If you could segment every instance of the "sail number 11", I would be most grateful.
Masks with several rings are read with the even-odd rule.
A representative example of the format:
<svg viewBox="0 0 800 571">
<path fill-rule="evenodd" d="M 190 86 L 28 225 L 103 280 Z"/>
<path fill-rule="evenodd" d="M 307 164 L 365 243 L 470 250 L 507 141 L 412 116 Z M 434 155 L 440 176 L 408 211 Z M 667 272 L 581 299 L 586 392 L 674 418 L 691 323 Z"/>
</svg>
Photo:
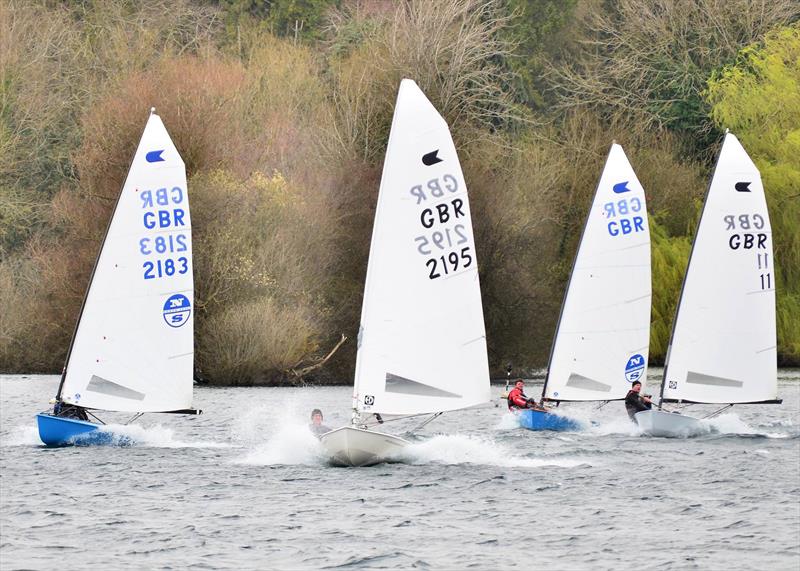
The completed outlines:
<svg viewBox="0 0 800 571">
<path fill-rule="evenodd" d="M 757 253 L 758 269 L 761 270 L 769 269 L 769 253 Z M 771 273 L 767 272 L 767 273 L 760 273 L 761 289 L 764 290 L 769 290 L 772 288 L 771 279 Z"/>
</svg>

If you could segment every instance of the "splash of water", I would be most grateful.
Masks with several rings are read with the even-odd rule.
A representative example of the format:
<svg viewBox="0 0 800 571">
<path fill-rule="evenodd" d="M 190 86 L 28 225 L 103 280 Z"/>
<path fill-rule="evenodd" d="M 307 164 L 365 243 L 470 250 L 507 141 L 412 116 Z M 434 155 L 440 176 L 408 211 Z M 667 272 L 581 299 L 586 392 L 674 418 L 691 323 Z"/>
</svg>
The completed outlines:
<svg viewBox="0 0 800 571">
<path fill-rule="evenodd" d="M 622 435 L 635 436 L 641 435 L 641 431 L 637 424 L 625 417 L 620 416 L 602 424 L 593 425 L 586 433 L 596 436 Z"/>
<path fill-rule="evenodd" d="M 234 463 L 257 465 L 316 465 L 324 463 L 326 459 L 323 448 L 319 440 L 311 433 L 306 424 L 302 424 L 295 422 L 290 422 L 284 424 L 262 444 L 257 446 L 243 458 L 239 459 Z"/>
<path fill-rule="evenodd" d="M 37 428 L 32 425 L 19 425 L 14 427 L 8 436 L 2 439 L 2 446 L 38 446 L 43 444 L 39 437 Z"/>
<path fill-rule="evenodd" d="M 501 416 L 498 422 L 493 429 L 498 430 L 512 430 L 520 428 L 519 419 L 518 415 L 511 412 L 507 412 Z"/>
<path fill-rule="evenodd" d="M 703 424 L 708 426 L 709 430 L 719 434 L 746 435 L 754 435 L 759 433 L 741 420 L 737 414 L 733 413 L 727 413 L 707 420 L 703 420 Z"/>
</svg>

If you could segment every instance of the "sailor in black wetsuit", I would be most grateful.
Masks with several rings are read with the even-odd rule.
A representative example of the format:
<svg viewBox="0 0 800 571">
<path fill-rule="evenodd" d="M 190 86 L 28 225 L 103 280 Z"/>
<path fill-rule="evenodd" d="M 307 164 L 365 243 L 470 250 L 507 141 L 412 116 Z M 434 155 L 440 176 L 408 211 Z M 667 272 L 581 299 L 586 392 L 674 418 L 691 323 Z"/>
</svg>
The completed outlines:
<svg viewBox="0 0 800 571">
<path fill-rule="evenodd" d="M 631 420 L 635 421 L 635 414 L 638 412 L 651 409 L 652 403 L 649 395 L 639 395 L 642 385 L 640 381 L 634 381 L 625 399 L 625 404 L 627 412 Z"/>
<path fill-rule="evenodd" d="M 55 403 L 53 413 L 54 416 L 65 418 L 88 421 L 88 417 L 84 409 L 81 407 L 64 403 L 60 401 Z"/>
</svg>

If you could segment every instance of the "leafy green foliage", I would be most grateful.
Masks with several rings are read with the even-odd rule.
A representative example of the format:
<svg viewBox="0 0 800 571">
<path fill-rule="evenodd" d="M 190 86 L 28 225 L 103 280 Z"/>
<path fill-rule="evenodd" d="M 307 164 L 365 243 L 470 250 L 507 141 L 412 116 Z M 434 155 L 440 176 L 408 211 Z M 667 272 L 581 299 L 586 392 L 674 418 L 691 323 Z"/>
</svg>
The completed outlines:
<svg viewBox="0 0 800 571">
<path fill-rule="evenodd" d="M 218 4 L 223 8 L 225 15 L 226 27 L 231 38 L 235 38 L 239 32 L 239 27 L 243 25 L 262 24 L 278 36 L 307 40 L 319 39 L 322 35 L 322 28 L 329 10 L 339 4 L 340 0 L 219 0 Z"/>
<path fill-rule="evenodd" d="M 502 34 L 515 45 L 514 54 L 506 62 L 515 74 L 514 86 L 517 97 L 530 106 L 541 109 L 548 103 L 545 92 L 549 86 L 542 76 L 545 72 L 551 60 L 557 60 L 563 51 L 569 48 L 569 27 L 579 0 L 507 0 L 505 9 L 512 18 L 510 24 Z"/>
<path fill-rule="evenodd" d="M 767 35 L 764 41 L 749 46 L 741 50 L 735 64 L 726 66 L 712 75 L 705 94 L 712 107 L 712 117 L 720 128 L 729 128 L 740 140 L 760 170 L 768 202 L 773 233 L 776 267 L 776 289 L 778 312 L 778 336 L 779 352 L 785 362 L 800 363 L 800 217 L 800 23 L 775 30 Z"/>
<path fill-rule="evenodd" d="M 652 269 L 652 289 L 653 295 L 651 321 L 650 363 L 663 363 L 666 356 L 676 309 L 691 248 L 691 241 L 687 236 L 670 237 L 662 225 L 651 216 L 650 225 L 652 251 L 651 255 Z"/>
</svg>

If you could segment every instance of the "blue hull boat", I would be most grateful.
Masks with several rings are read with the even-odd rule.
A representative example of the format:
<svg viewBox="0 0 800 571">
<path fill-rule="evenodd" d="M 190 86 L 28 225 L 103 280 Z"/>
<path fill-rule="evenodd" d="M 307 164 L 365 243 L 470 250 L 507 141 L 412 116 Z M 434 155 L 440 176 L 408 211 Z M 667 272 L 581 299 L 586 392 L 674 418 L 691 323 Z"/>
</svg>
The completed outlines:
<svg viewBox="0 0 800 571">
<path fill-rule="evenodd" d="M 552 413 L 545 412 L 528 409 L 518 411 L 519 422 L 520 426 L 527 429 L 535 431 L 545 430 L 556 431 L 578 431 L 583 428 L 583 424 L 572 419 Z"/>
<path fill-rule="evenodd" d="M 40 439 L 48 446 L 53 447 L 76 445 L 99 445 L 112 443 L 114 437 L 112 433 L 99 430 L 100 425 L 91 422 L 75 419 L 59 417 L 47 414 L 37 414 L 37 421 Z"/>
</svg>

